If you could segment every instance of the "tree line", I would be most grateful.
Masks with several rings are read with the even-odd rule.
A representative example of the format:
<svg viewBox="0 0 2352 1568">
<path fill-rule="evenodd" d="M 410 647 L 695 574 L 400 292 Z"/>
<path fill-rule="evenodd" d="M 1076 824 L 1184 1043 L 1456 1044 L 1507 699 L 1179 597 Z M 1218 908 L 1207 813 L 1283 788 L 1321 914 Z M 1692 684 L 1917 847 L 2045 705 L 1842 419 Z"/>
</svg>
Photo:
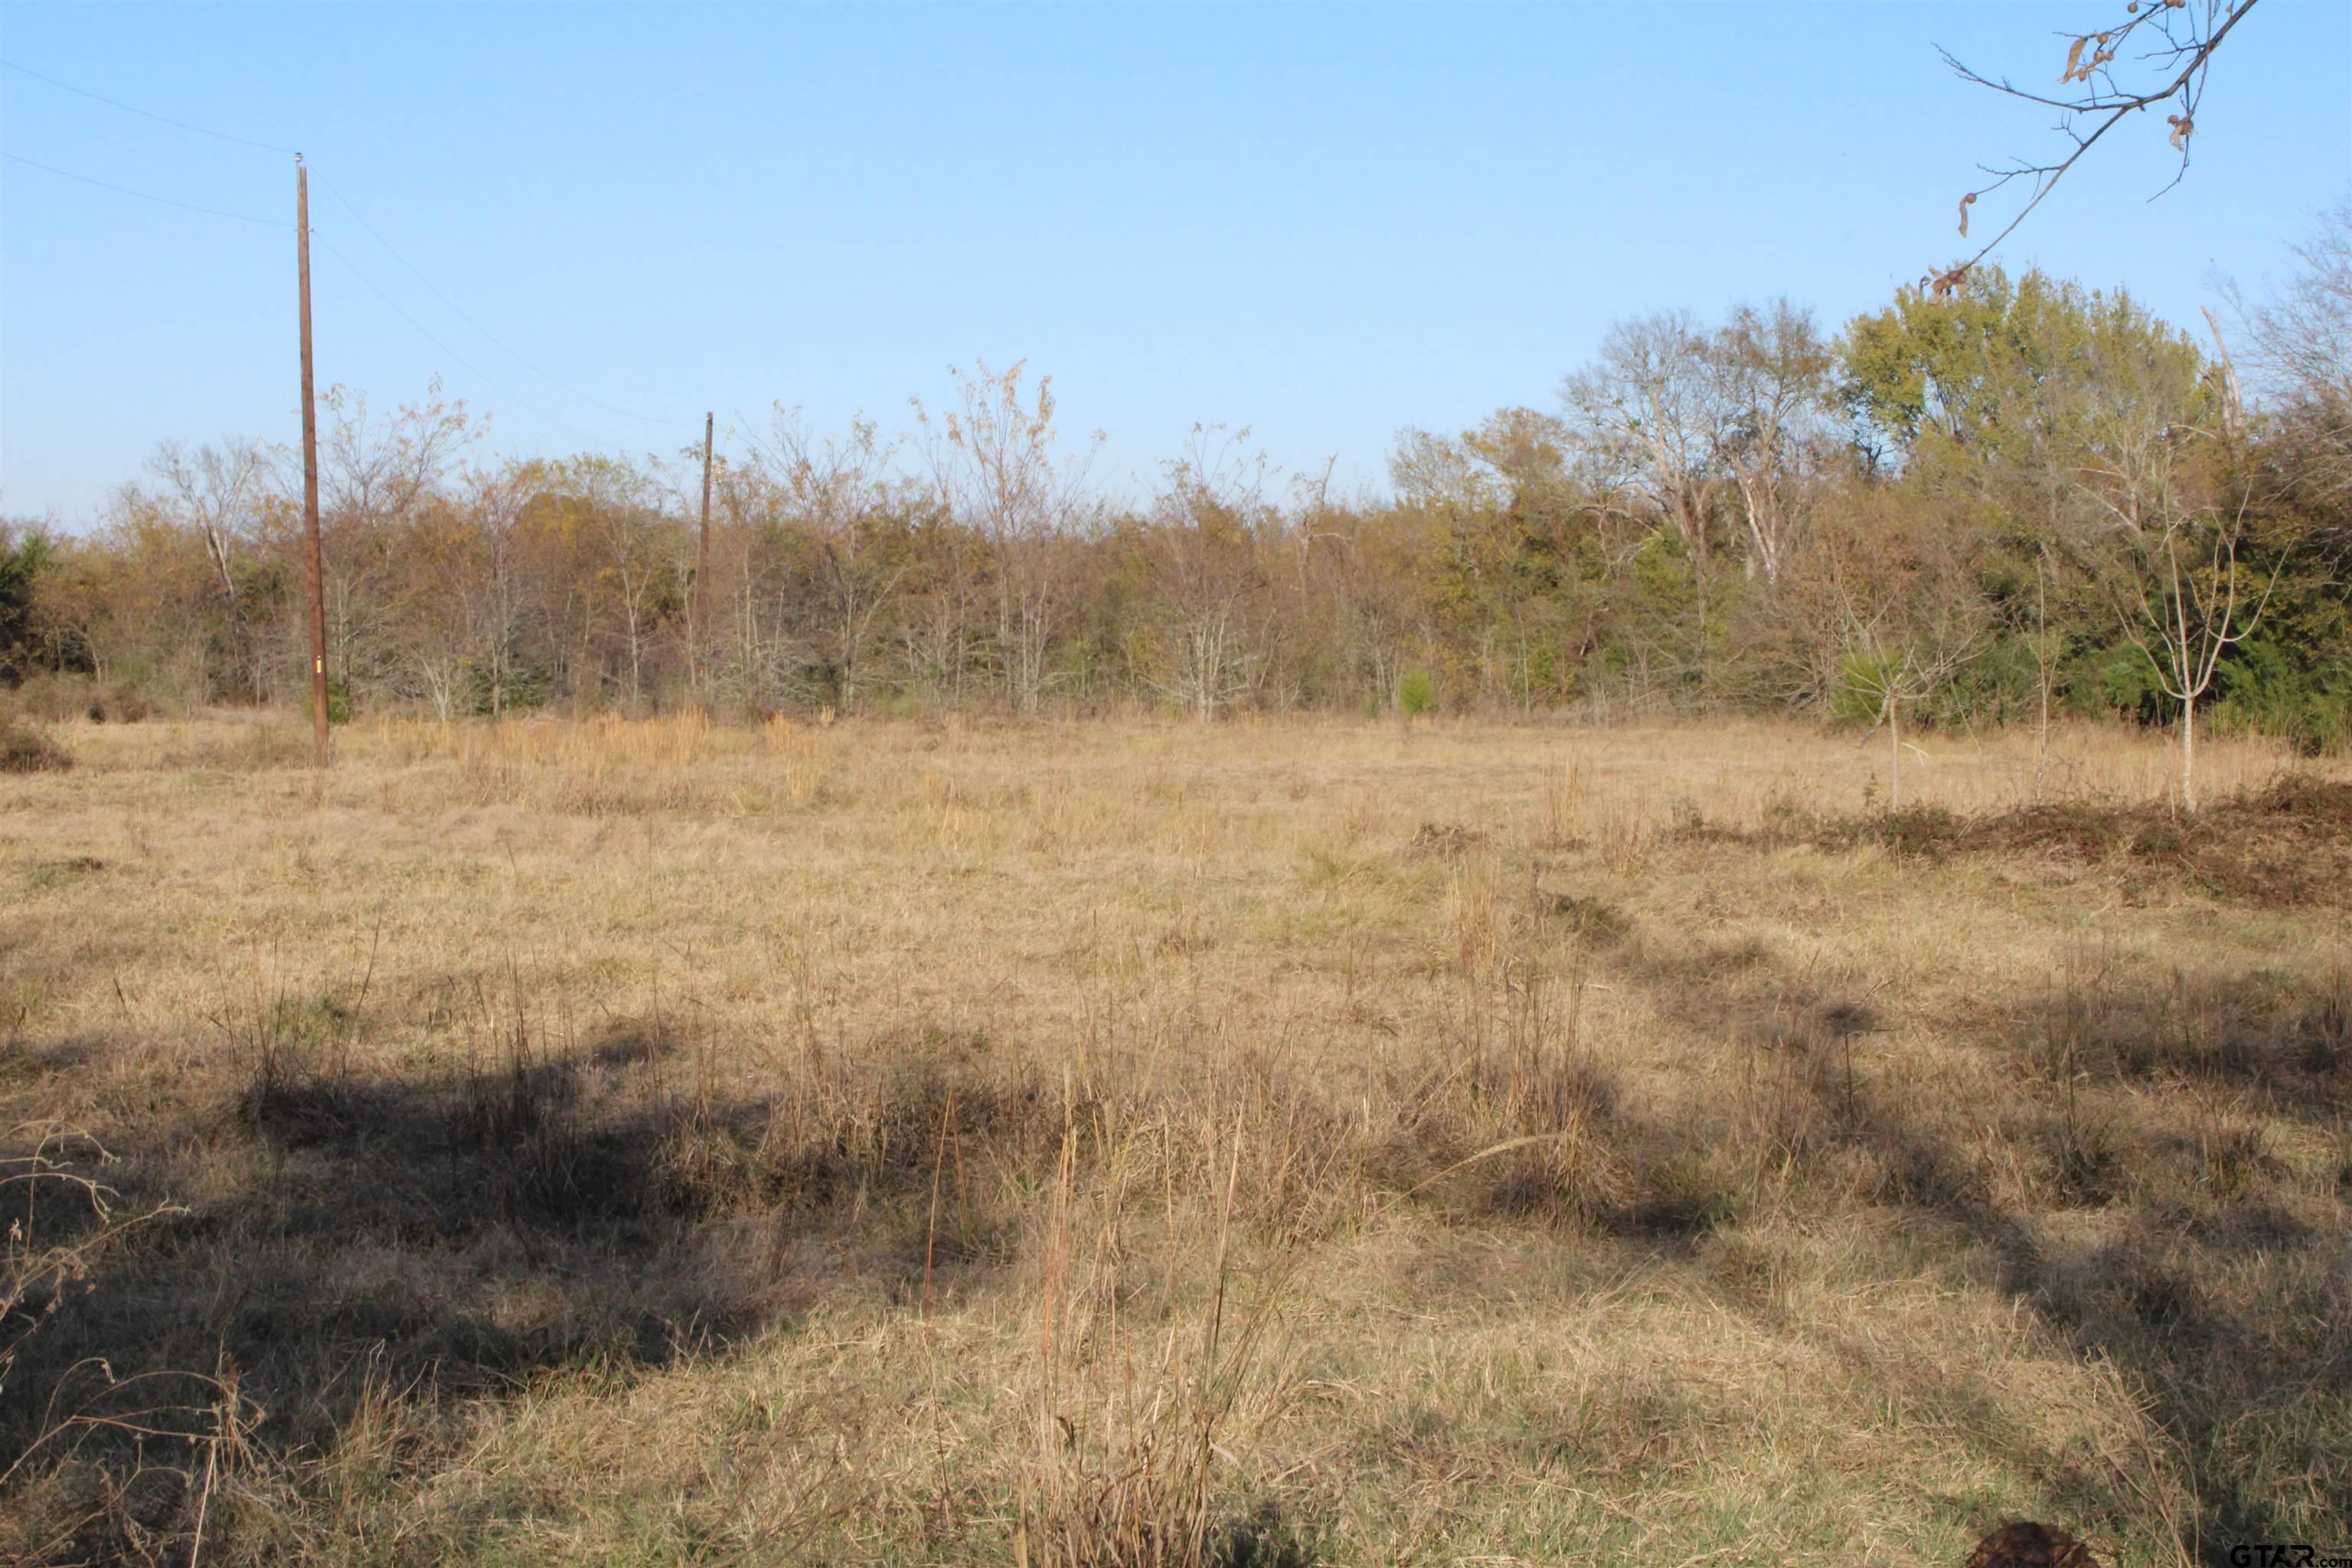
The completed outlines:
<svg viewBox="0 0 2352 1568">
<path fill-rule="evenodd" d="M 1386 494 L 1341 496 L 1317 474 L 1281 474 L 1242 432 L 1202 425 L 1144 499 L 1113 499 L 1090 481 L 1090 444 L 1065 430 L 1048 378 L 976 365 L 893 437 L 868 420 L 821 434 L 786 410 L 714 461 L 707 553 L 699 538 L 700 456 L 480 461 L 481 419 L 438 391 L 385 415 L 340 388 L 324 398 L 321 468 L 330 676 L 338 710 L 500 716 L 537 710 L 896 712 L 981 705 L 1027 716 L 1146 703 L 1206 721 L 1243 710 L 1786 711 L 1891 725 L 2036 721 L 2067 711 L 2264 730 L 2320 749 L 2352 738 L 2352 204 L 2324 222 L 2284 290 L 2196 335 L 2154 318 L 2126 293 L 1980 267 L 1956 286 L 1911 289 L 1832 332 L 1786 300 L 1704 321 L 1671 310 L 1620 321 L 1549 408 L 1505 407 L 1469 431 L 1401 435 Z M 26 706 L 100 711 L 307 701 L 299 478 L 278 447 L 230 441 L 163 447 L 86 533 L 18 519 L 0 531 L 0 674 Z"/>
</svg>

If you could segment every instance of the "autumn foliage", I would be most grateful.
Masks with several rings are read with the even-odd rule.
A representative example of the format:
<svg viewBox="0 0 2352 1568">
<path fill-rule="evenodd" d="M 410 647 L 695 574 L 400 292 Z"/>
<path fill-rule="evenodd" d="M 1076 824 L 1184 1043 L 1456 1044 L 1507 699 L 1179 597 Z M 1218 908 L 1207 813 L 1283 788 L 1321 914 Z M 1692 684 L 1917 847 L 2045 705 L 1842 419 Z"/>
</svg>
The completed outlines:
<svg viewBox="0 0 2352 1568">
<path fill-rule="evenodd" d="M 823 436 L 790 411 L 730 430 L 714 476 L 707 581 L 698 590 L 699 452 L 501 462 L 484 458 L 487 419 L 437 393 L 383 416 L 355 393 L 330 395 L 324 453 L 329 665 L 339 708 L 451 718 L 534 710 L 885 712 L 990 708 L 1027 714 L 1155 707 L 1207 721 L 1241 711 L 1788 712 L 1900 726 L 2043 721 L 2055 710 L 2172 723 L 2200 669 L 2197 720 L 2335 747 L 2352 723 L 2347 373 L 2308 316 L 2343 333 L 2346 222 L 2341 213 L 2306 251 L 2298 293 L 2241 315 L 2238 341 L 2197 338 L 2153 318 L 2127 294 L 1980 268 L 1951 290 L 1911 289 L 1832 334 L 1785 300 L 1707 322 L 1671 310 L 1619 322 L 1549 410 L 1510 406 L 1456 435 L 1408 429 L 1395 441 L 1388 493 L 1339 494 L 1318 470 L 1284 471 L 1239 431 L 1202 425 L 1143 495 L 1096 483 L 1088 441 L 1066 428 L 1048 376 L 977 365 L 895 436 L 866 420 Z M 163 450 L 89 533 L 18 521 L 0 542 L 0 675 L 51 716 L 304 701 L 299 495 L 280 451 L 235 441 Z"/>
</svg>

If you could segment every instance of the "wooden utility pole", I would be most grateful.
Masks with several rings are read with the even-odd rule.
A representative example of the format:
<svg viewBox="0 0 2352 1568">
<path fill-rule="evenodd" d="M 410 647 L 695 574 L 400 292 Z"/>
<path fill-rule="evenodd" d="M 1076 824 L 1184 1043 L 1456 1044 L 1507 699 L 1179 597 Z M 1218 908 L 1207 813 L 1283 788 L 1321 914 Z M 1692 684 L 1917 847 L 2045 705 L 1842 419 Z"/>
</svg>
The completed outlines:
<svg viewBox="0 0 2352 1568">
<path fill-rule="evenodd" d="M 323 770 L 329 762 L 328 682 L 324 665 L 325 639 L 313 364 L 307 169 L 297 153 L 297 216 L 300 373 L 306 547 L 312 665 L 311 693 L 316 766 Z"/>
<path fill-rule="evenodd" d="M 709 563 L 709 524 L 713 436 L 715 414 L 707 412 L 705 444 L 703 455 L 700 518 L 694 594 L 693 633 L 694 678 L 698 688 L 701 685 L 704 653 L 703 641 L 707 635 L 708 584 Z"/>
</svg>

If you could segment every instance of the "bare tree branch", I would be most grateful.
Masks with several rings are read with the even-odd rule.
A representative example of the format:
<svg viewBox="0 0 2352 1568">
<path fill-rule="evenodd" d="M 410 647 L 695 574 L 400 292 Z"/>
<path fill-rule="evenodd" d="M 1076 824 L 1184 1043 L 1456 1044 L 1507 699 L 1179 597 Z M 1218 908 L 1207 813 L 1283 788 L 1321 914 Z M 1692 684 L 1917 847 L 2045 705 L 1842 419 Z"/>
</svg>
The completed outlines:
<svg viewBox="0 0 2352 1568">
<path fill-rule="evenodd" d="M 1969 210 L 1979 198 L 2021 178 L 2032 181 L 2032 194 L 2017 214 L 1974 255 L 1922 280 L 1937 295 L 1949 294 L 2040 205 L 2062 178 L 2126 117 L 2178 97 L 2181 111 L 2168 116 L 2170 143 L 2179 154 L 2179 167 L 2158 196 L 2185 177 L 2211 55 L 2258 0 L 2127 0 L 2125 18 L 2117 25 L 2073 36 L 2061 83 L 2081 83 L 2084 90 L 2070 99 L 2021 89 L 2005 78 L 1990 78 L 1939 47 L 1941 58 L 1963 80 L 2061 112 L 2057 129 L 2073 142 L 2073 151 L 2058 162 L 2035 163 L 2020 161 L 2006 168 L 1985 167 L 1991 182 L 1964 194 L 1958 205 L 1960 235 L 1969 233 Z M 2130 85 L 2117 79 L 2115 64 L 2126 43 L 2136 41 L 2149 47 L 2135 59 L 2142 71 L 2157 73 L 2153 85 Z M 2095 119 L 2096 123 L 2084 132 L 2082 122 Z"/>
</svg>

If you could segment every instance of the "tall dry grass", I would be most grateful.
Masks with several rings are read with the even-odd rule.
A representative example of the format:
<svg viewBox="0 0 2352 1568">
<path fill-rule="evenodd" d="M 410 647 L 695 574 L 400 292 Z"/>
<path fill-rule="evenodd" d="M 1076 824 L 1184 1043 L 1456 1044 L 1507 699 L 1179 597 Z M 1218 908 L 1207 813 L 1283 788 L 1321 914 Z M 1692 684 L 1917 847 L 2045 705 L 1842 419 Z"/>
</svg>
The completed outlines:
<svg viewBox="0 0 2352 1568">
<path fill-rule="evenodd" d="M 2352 1485 L 2343 1251 L 2352 1237 L 2352 958 L 2339 902 L 2276 903 L 2270 880 L 2200 880 L 2179 855 L 1912 854 L 1903 835 L 1816 831 L 1885 798 L 1877 750 L 1791 726 L 1581 730 L 1443 724 L 712 726 L 692 716 L 648 722 L 354 725 L 324 780 L 302 767 L 302 735 L 261 723 L 87 727 L 64 733 L 76 770 L 0 779 L 0 1122 L 26 1124 L 6 1148 L 29 1218 L 9 1251 L 5 1550 L 36 1561 L 860 1561 L 1202 1564 L 1648 1559 L 1948 1563 L 2002 1517 L 2056 1517 L 2137 1562 L 2207 1558 L 2230 1539 L 2322 1534 Z M 2168 760 L 2160 740 L 2086 729 L 2057 736 L 2041 792 L 2088 813 L 2161 800 Z M 2032 737 L 1926 742 L 1903 795 L 1959 813 L 2007 810 L 2032 795 Z M 2262 746 L 2218 744 L 2206 777 L 2254 791 L 2290 764 Z"/>
</svg>

